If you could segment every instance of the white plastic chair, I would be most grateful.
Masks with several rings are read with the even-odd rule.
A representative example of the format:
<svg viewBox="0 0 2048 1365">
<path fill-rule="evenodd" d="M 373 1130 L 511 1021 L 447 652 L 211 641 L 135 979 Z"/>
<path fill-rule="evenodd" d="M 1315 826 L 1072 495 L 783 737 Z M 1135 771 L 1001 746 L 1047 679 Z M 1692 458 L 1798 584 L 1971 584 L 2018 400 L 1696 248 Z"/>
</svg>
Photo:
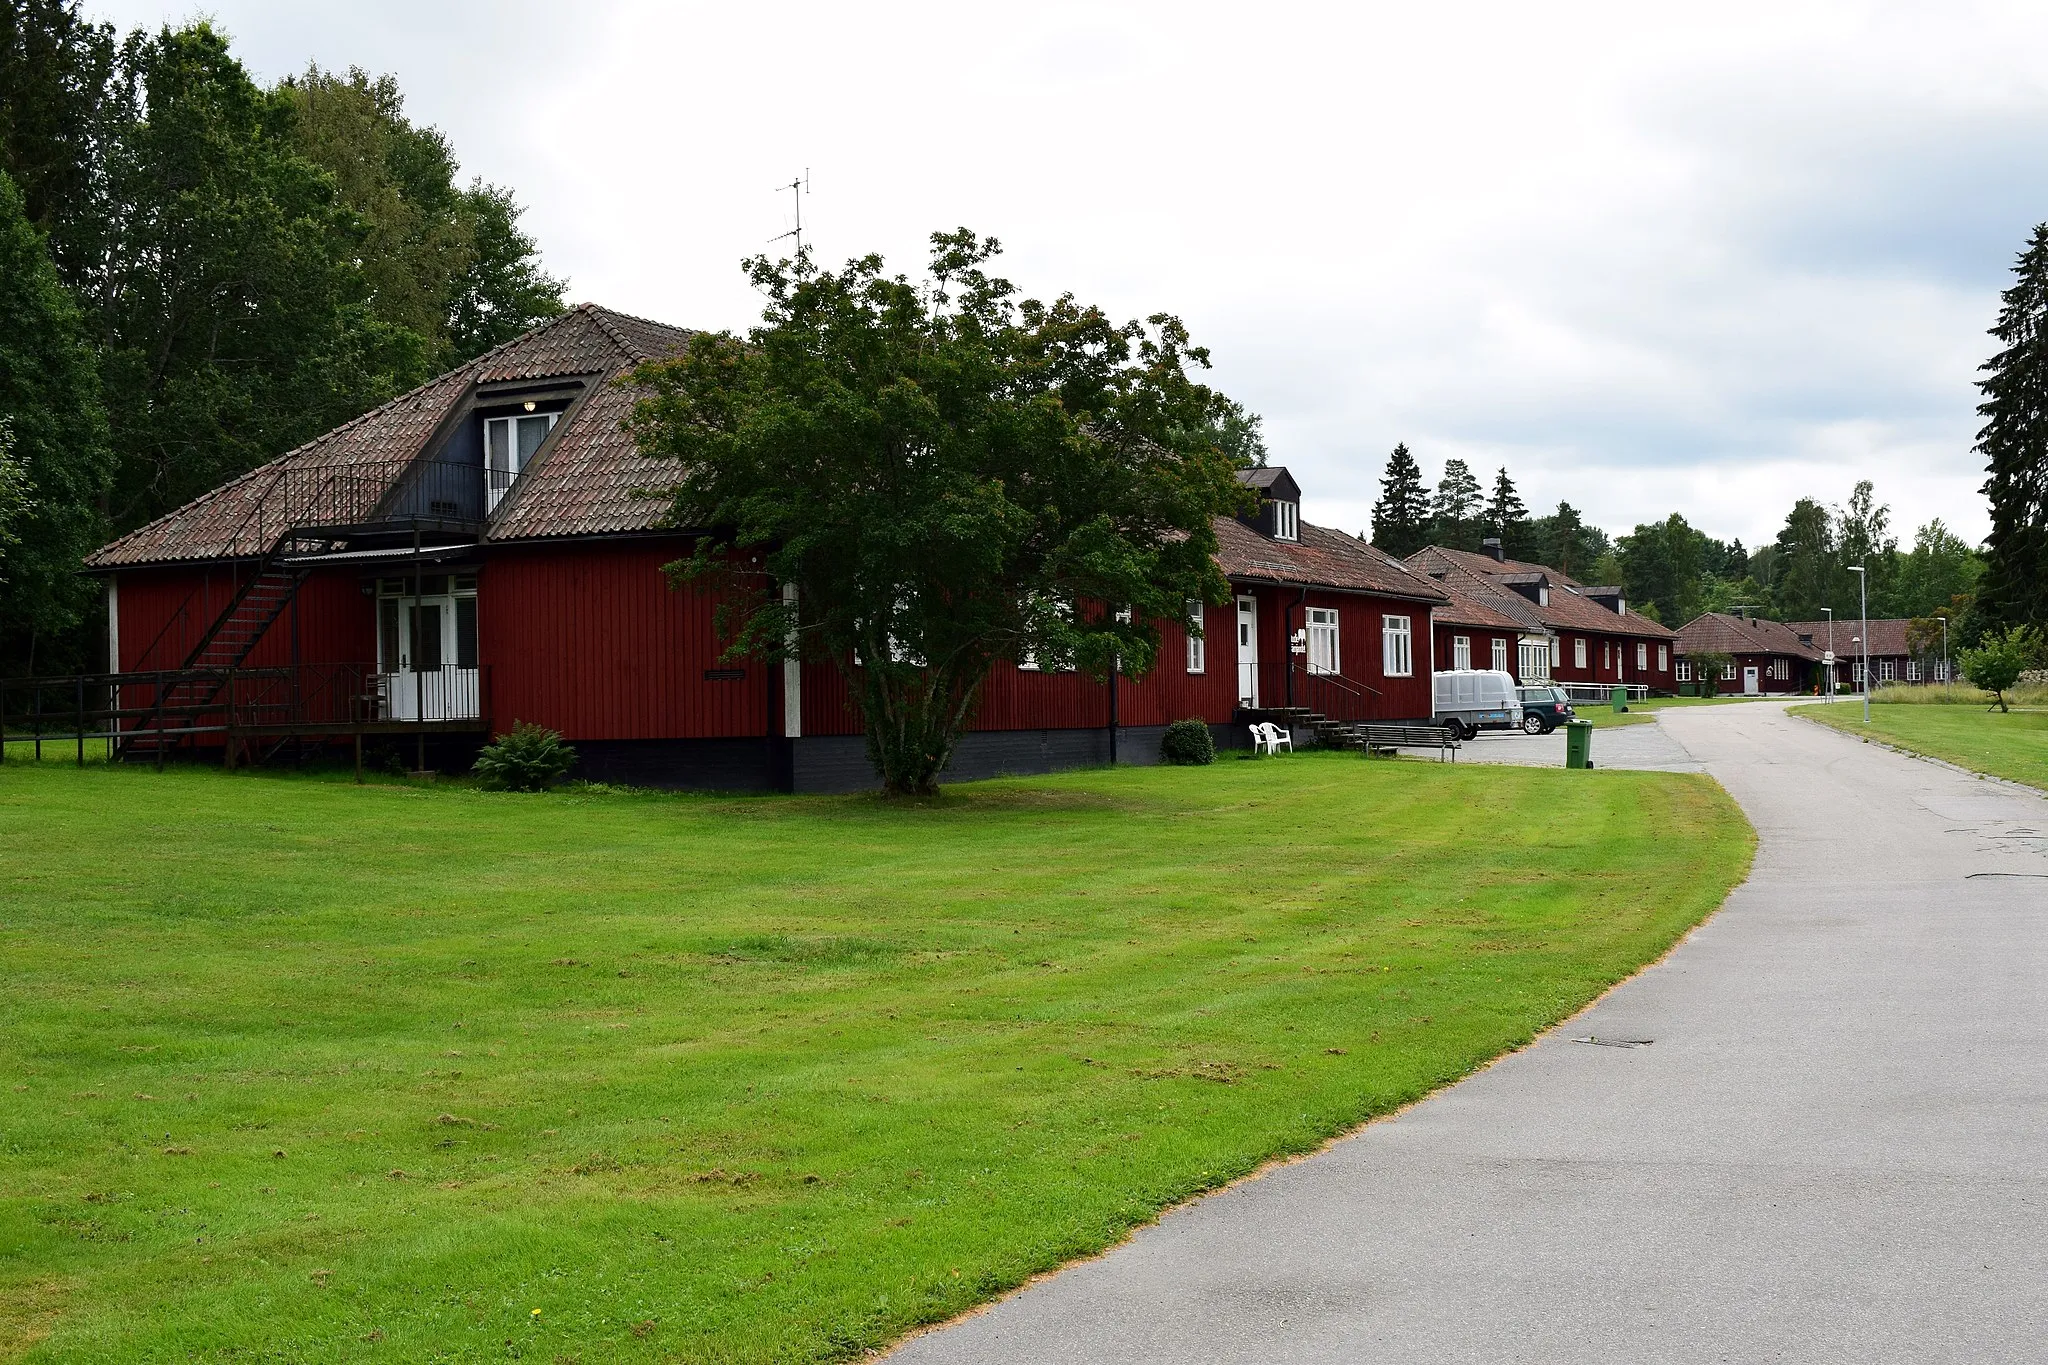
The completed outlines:
<svg viewBox="0 0 2048 1365">
<path fill-rule="evenodd" d="M 1284 730 L 1272 723 L 1255 723 L 1249 727 L 1254 740 L 1255 751 L 1276 755 L 1283 745 L 1292 753 L 1292 743 L 1291 732 Z"/>
</svg>

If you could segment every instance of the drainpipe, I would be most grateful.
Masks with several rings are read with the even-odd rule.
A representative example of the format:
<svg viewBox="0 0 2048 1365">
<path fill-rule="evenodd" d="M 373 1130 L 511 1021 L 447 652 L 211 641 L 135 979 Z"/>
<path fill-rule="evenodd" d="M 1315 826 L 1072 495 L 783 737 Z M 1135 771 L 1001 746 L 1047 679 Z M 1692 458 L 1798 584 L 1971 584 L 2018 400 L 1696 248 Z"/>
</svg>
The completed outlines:
<svg viewBox="0 0 2048 1365">
<path fill-rule="evenodd" d="M 1309 587 L 1306 583 L 1301 585 L 1300 595 L 1296 603 L 1283 609 L 1284 691 L 1286 705 L 1291 709 L 1294 705 L 1293 662 L 1292 638 L 1292 620 L 1296 608 L 1302 608 L 1304 612 L 1303 618 L 1305 623 L 1305 605 Z"/>
</svg>

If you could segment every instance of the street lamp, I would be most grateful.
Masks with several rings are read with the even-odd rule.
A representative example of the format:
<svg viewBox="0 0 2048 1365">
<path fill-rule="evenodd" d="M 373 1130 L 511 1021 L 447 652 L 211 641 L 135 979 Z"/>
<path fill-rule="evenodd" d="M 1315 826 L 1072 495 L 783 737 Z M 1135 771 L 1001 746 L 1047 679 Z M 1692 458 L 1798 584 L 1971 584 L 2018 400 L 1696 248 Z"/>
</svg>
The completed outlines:
<svg viewBox="0 0 2048 1365">
<path fill-rule="evenodd" d="M 1870 719 L 1870 698 L 1872 682 L 1869 664 L 1867 600 L 1867 575 L 1866 566 L 1845 566 L 1859 576 L 1859 596 L 1862 624 L 1861 648 L 1864 721 L 1867 725 Z"/>
<path fill-rule="evenodd" d="M 1836 664 L 1834 650 L 1833 621 L 1833 612 L 1831 607 L 1822 607 L 1827 616 L 1828 632 L 1827 665 L 1827 687 L 1828 691 L 1827 702 L 1831 705 L 1835 694 L 1835 680 Z"/>
<path fill-rule="evenodd" d="M 1949 619 L 1945 614 L 1941 619 L 1943 632 L 1942 670 L 1941 681 L 1944 686 L 1950 682 L 1949 671 L 1948 647 Z"/>
</svg>

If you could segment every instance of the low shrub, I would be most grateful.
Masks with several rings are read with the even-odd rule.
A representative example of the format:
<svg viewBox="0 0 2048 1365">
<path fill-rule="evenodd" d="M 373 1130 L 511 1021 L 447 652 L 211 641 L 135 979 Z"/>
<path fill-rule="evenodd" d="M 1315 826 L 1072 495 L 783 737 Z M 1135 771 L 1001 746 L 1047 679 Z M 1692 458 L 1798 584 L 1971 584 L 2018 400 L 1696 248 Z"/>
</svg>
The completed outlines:
<svg viewBox="0 0 2048 1365">
<path fill-rule="evenodd" d="M 487 789 L 536 792 L 545 790 L 561 779 L 575 762 L 576 754 L 558 732 L 537 725 L 515 721 L 512 729 L 484 747 L 478 755 L 473 769 Z"/>
<path fill-rule="evenodd" d="M 1207 723 L 1197 717 L 1175 721 L 1168 725 L 1161 741 L 1161 757 L 1167 764 L 1182 765 L 1205 765 L 1213 762 L 1216 752 L 1213 737 Z"/>
</svg>

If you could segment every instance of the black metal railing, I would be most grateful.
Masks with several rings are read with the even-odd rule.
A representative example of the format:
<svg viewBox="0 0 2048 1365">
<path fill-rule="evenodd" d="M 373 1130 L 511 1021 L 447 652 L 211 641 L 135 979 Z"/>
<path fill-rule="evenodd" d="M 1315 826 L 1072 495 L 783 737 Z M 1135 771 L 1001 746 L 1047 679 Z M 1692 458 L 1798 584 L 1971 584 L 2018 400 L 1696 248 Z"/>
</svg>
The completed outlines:
<svg viewBox="0 0 2048 1365">
<path fill-rule="evenodd" d="M 1382 690 L 1337 672 L 1312 671 L 1303 658 L 1297 656 L 1288 660 L 1237 664 L 1239 706 L 1249 709 L 1274 710 L 1291 707 L 1317 713 L 1336 721 L 1347 722 L 1387 718 Z"/>
</svg>

